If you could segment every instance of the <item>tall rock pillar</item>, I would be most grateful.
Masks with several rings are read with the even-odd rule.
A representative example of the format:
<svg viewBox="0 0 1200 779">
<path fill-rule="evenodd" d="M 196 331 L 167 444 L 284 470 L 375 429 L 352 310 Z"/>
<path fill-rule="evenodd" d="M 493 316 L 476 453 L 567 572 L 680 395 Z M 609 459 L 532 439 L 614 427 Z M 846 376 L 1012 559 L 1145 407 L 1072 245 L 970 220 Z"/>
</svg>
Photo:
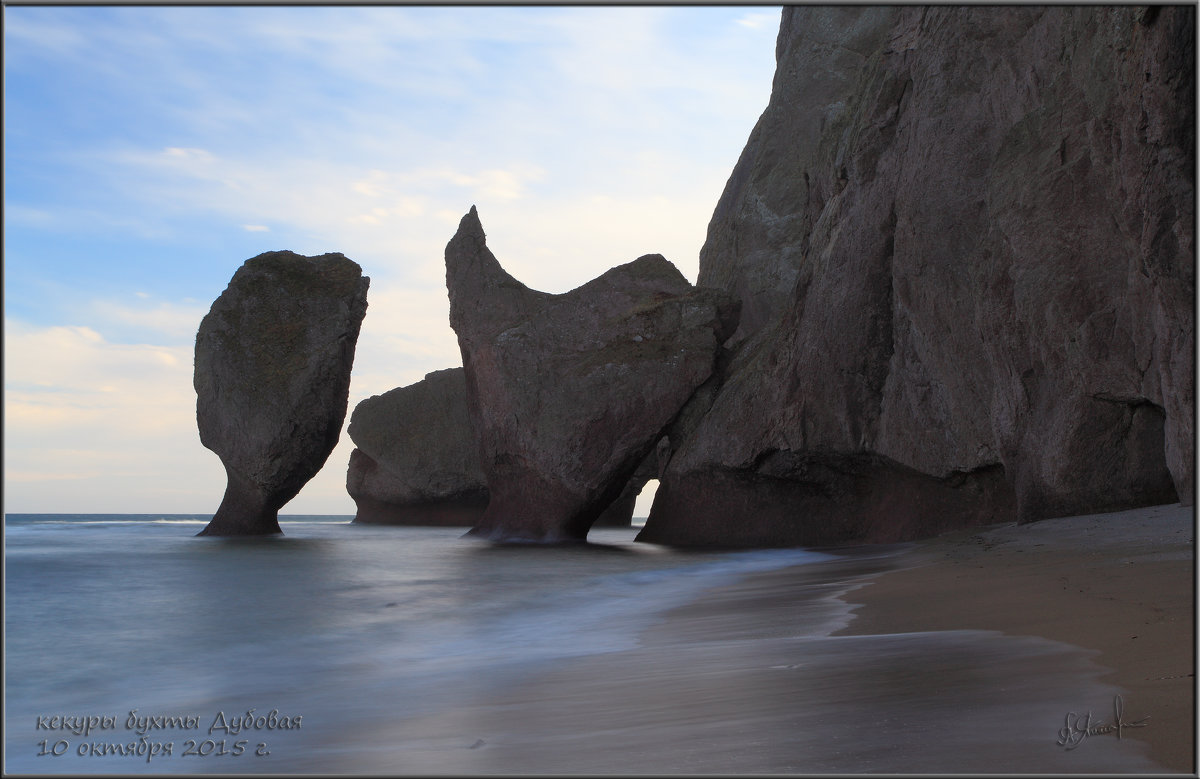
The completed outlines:
<svg viewBox="0 0 1200 779">
<path fill-rule="evenodd" d="M 350 376 L 359 330 L 366 311 L 368 281 L 357 264 L 338 253 L 307 257 L 284 251 L 264 253 L 245 262 L 202 320 L 196 339 L 194 383 L 197 394 L 197 420 L 202 444 L 220 456 L 229 480 L 224 499 L 201 535 L 255 535 L 280 533 L 277 512 L 318 472 L 337 443 L 347 410 Z"/>
</svg>

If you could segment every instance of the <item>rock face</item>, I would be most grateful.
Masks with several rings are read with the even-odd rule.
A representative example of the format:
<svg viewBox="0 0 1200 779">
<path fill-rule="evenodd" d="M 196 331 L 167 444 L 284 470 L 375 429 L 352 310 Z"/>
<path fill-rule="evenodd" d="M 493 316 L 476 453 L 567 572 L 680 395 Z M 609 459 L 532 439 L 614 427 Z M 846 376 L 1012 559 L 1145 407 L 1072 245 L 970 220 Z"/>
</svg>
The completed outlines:
<svg viewBox="0 0 1200 779">
<path fill-rule="evenodd" d="M 229 479 L 223 502 L 201 535 L 247 535 L 280 533 L 276 513 L 317 473 L 336 444 L 347 409 L 350 374 L 360 327 L 366 311 L 368 281 L 357 264 L 338 253 L 309 257 L 284 251 L 264 253 L 245 262 L 202 320 L 196 339 L 194 385 L 198 396 L 197 419 L 202 443 L 221 457 Z"/>
<path fill-rule="evenodd" d="M 896 541 L 983 522 L 1035 519 L 1194 499 L 1194 7 L 846 7 L 784 7 L 773 93 L 719 201 L 701 257 L 699 285 L 728 288 L 743 302 L 734 357 L 710 409 L 686 440 L 678 441 L 641 540 L 680 544 L 755 545 Z"/>
<path fill-rule="evenodd" d="M 656 456 L 653 452 L 636 469 L 620 494 L 600 515 L 594 523 L 592 527 L 627 527 L 631 526 L 636 508 L 636 501 L 646 484 L 653 478 L 658 478 Z"/>
<path fill-rule="evenodd" d="M 347 491 L 357 504 L 356 522 L 368 524 L 455 526 L 472 527 L 480 522 L 489 500 L 486 477 L 480 464 L 478 443 L 474 435 L 467 404 L 465 372 L 462 367 L 428 373 L 422 381 L 361 401 L 353 411 L 348 431 L 357 448 L 352 451 L 347 474 Z M 658 474 L 648 462 L 638 469 L 621 494 L 597 519 L 596 526 L 630 526 L 637 495 L 648 480 Z"/>
<path fill-rule="evenodd" d="M 488 508 L 472 533 L 497 540 L 553 542 L 582 540 L 603 510 L 616 501 L 641 462 L 646 459 L 683 406 L 713 373 L 717 352 L 735 324 L 737 307 L 722 293 L 693 288 L 671 263 L 654 254 L 612 269 L 576 290 L 558 296 L 531 290 L 509 275 L 487 248 L 478 215 L 473 207 L 445 249 L 451 325 L 457 334 L 464 362 L 468 404 L 490 493 Z"/>
<path fill-rule="evenodd" d="M 467 405 L 465 373 L 461 367 L 429 373 L 423 381 L 363 400 L 355 407 L 348 431 L 357 448 L 352 452 L 347 477 L 347 490 L 358 506 L 355 522 L 379 524 L 433 525 L 476 525 L 488 503 L 487 481 L 479 463 L 478 446 L 472 430 Z"/>
</svg>

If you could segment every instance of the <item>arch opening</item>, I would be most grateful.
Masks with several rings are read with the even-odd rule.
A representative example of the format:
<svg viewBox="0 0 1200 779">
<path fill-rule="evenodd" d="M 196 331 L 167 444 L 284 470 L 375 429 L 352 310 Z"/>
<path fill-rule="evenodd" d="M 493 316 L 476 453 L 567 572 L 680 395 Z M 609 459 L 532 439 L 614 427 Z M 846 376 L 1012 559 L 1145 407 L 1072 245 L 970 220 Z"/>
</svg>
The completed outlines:
<svg viewBox="0 0 1200 779">
<path fill-rule="evenodd" d="M 656 493 L 659 485 L 659 480 L 655 479 L 651 479 L 643 486 L 636 499 L 631 524 L 636 527 L 642 527 L 645 523 L 648 516 Z"/>
</svg>

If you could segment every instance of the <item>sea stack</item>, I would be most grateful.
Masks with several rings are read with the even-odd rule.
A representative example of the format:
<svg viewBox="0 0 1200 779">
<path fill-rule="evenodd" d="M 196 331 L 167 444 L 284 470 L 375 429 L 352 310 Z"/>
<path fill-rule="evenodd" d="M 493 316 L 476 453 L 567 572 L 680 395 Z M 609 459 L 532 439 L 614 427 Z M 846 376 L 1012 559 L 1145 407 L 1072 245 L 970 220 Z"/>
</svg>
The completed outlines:
<svg viewBox="0 0 1200 779">
<path fill-rule="evenodd" d="M 687 401 L 713 373 L 719 348 L 736 324 L 736 307 L 724 293 L 695 288 L 660 255 L 648 255 L 613 269 L 573 291 L 558 295 L 531 290 L 506 272 L 488 248 L 479 218 L 473 206 L 445 250 L 451 325 L 458 337 L 465 370 L 468 405 L 489 490 L 490 504 L 472 534 L 499 541 L 554 543 L 583 540 L 601 513 L 615 501 Z"/>
<path fill-rule="evenodd" d="M 351 452 L 347 473 L 347 490 L 357 506 L 354 522 L 364 524 L 475 527 L 481 520 L 489 501 L 486 476 L 481 468 L 479 446 L 472 428 L 467 404 L 465 370 L 459 367 L 429 373 L 421 381 L 360 401 L 351 415 L 348 432 L 357 447 Z M 619 497 L 598 518 L 594 526 L 629 527 L 637 496 L 649 479 L 658 477 L 653 454 L 637 469 Z"/>
<path fill-rule="evenodd" d="M 466 379 L 462 367 L 428 373 L 423 380 L 361 401 L 352 414 L 348 432 L 357 447 L 351 454 L 347 475 L 347 490 L 358 506 L 354 522 L 371 524 L 475 526 L 481 518 L 488 501 L 486 478 L 479 461 L 479 448 L 472 429 L 467 404 Z"/>
<path fill-rule="evenodd" d="M 683 545 L 757 546 L 902 541 L 975 524 L 1091 513 L 1194 499 L 1194 341 L 1195 7 L 788 6 L 783 9 L 773 91 L 716 208 L 701 255 L 698 285 L 722 287 L 739 296 L 743 314 L 730 367 L 710 409 L 688 438 L 677 441 L 641 540 Z"/>
<path fill-rule="evenodd" d="M 228 477 L 225 495 L 215 515 L 200 535 L 237 536 L 281 533 L 276 514 L 322 467 L 337 442 L 346 413 L 351 370 L 360 327 L 366 311 L 369 281 L 356 263 L 337 253 L 306 257 L 287 251 L 267 252 L 244 262 L 202 321 L 196 339 L 194 383 L 197 394 L 197 419 L 202 444 L 220 456 Z"/>
</svg>

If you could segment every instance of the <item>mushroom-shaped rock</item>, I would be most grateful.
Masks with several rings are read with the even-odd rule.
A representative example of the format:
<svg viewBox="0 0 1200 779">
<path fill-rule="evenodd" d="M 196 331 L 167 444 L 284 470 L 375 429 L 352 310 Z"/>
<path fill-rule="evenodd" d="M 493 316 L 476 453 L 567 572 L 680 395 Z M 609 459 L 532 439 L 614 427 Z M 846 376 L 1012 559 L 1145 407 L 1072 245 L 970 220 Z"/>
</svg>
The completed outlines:
<svg viewBox="0 0 1200 779">
<path fill-rule="evenodd" d="M 464 363 L 468 404 L 491 499 L 473 534 L 500 541 L 562 542 L 583 540 L 604 509 L 613 504 L 689 398 L 712 374 L 719 349 L 736 324 L 736 306 L 723 292 L 693 288 L 674 266 L 657 254 L 612 269 L 576 290 L 557 295 L 531 290 L 505 272 L 488 248 L 476 210 L 472 208 L 445 249 L 451 324 L 458 337 Z"/>
<path fill-rule="evenodd" d="M 267 252 L 244 262 L 202 321 L 196 339 L 194 383 L 198 398 L 197 418 L 201 442 L 221 458 L 229 480 L 222 504 L 200 535 L 261 535 L 281 532 L 276 514 L 321 468 L 337 442 L 347 408 L 351 369 L 360 328 L 366 310 L 369 281 L 356 263 L 337 253 L 308 258 L 288 251 Z"/>
</svg>

